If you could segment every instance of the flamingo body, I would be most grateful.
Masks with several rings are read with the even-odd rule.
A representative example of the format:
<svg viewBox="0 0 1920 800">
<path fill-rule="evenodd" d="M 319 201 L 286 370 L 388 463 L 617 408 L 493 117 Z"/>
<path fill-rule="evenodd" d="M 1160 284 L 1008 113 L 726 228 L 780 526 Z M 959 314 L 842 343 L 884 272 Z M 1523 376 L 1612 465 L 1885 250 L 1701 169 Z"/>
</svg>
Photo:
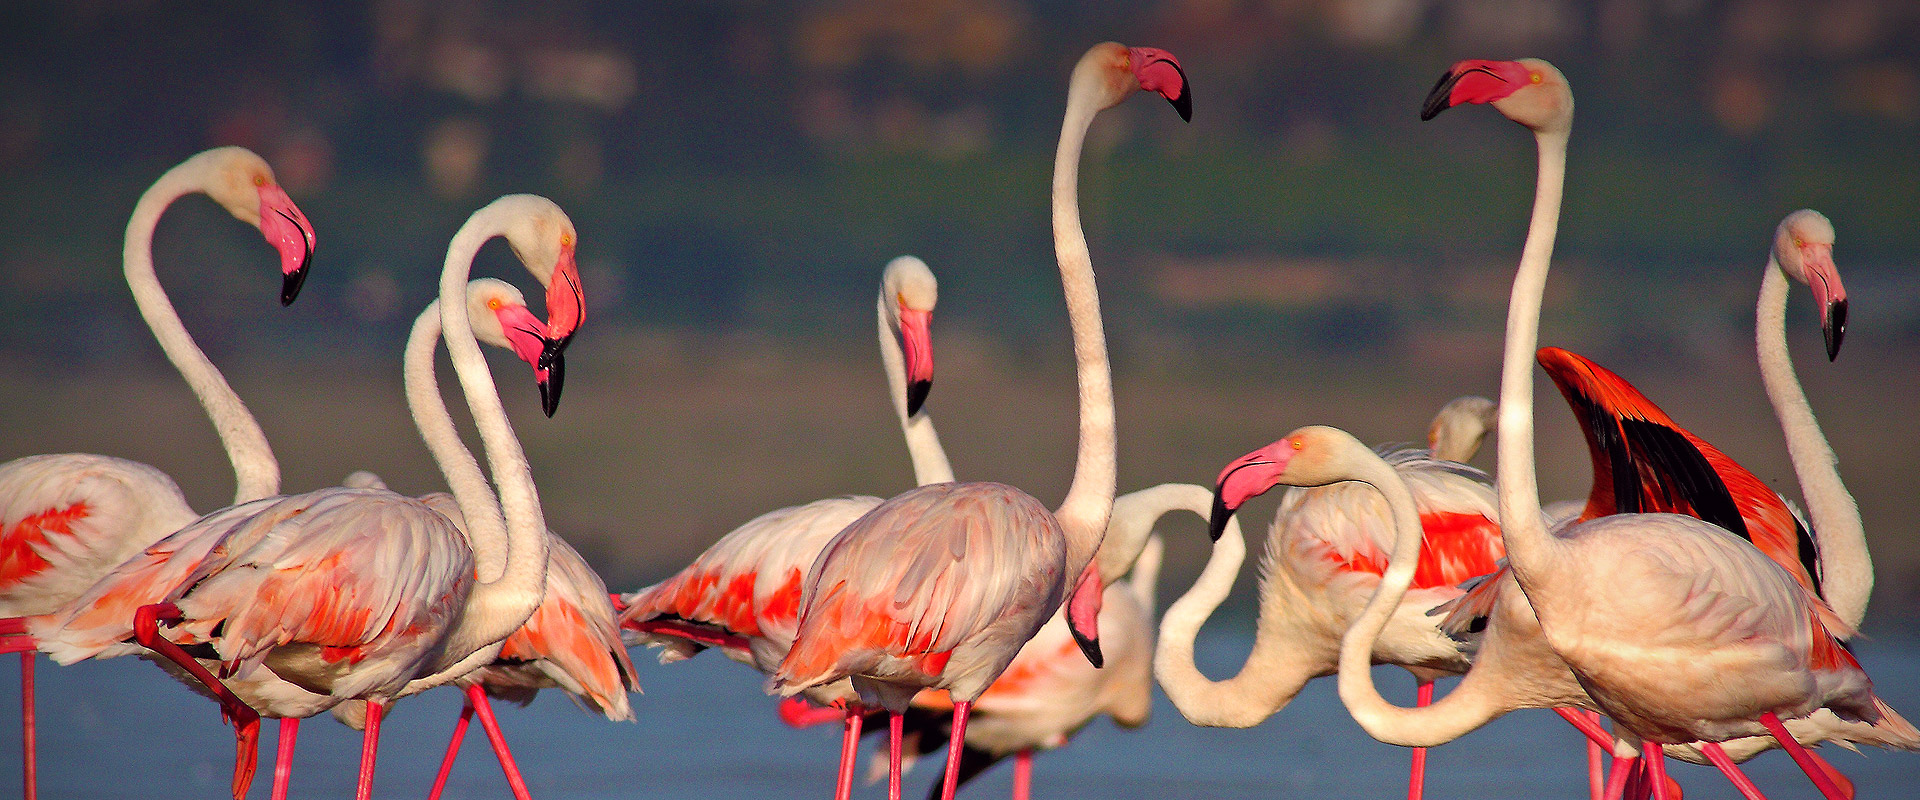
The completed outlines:
<svg viewBox="0 0 1920 800">
<path fill-rule="evenodd" d="M 117 565 L 138 553 L 141 549 L 192 521 L 195 516 L 175 482 L 162 471 L 142 463 L 108 456 L 75 453 L 31 456 L 0 464 L 0 616 L 15 617 L 50 613 L 80 594 Z"/>
</svg>

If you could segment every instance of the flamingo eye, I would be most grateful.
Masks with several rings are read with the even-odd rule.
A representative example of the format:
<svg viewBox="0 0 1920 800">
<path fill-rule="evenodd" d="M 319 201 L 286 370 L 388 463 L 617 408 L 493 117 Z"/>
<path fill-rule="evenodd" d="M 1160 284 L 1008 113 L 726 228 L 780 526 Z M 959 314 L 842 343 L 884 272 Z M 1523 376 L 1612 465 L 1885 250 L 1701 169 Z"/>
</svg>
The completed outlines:
<svg viewBox="0 0 1920 800">
<path fill-rule="evenodd" d="M 253 178 L 253 182 L 256 187 L 263 187 L 267 185 L 267 180 L 265 176 L 256 174 Z"/>
<path fill-rule="evenodd" d="M 496 311 L 500 310 L 503 304 L 501 300 L 497 298 L 488 299 L 487 306 L 490 310 Z"/>
<path fill-rule="evenodd" d="M 1290 447 L 1295 450 L 1299 450 L 1302 449 L 1303 445 L 1302 441 L 1297 439 L 1289 440 Z"/>
<path fill-rule="evenodd" d="M 560 243 L 562 247 L 569 247 L 573 245 L 573 238 L 571 233 L 563 233 L 561 236 Z"/>
<path fill-rule="evenodd" d="M 1543 75 L 1538 72 L 1532 72 L 1530 75 L 1530 81 L 1534 84 L 1540 84 L 1543 80 Z"/>
</svg>

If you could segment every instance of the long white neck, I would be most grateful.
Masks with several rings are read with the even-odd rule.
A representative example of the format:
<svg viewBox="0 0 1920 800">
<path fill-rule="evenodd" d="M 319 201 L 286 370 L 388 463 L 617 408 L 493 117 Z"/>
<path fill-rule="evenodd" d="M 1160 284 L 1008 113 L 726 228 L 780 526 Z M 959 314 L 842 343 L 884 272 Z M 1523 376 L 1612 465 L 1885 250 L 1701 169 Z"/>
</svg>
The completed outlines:
<svg viewBox="0 0 1920 800">
<path fill-rule="evenodd" d="M 459 436 L 441 394 L 435 372 L 434 361 L 443 329 L 440 301 L 436 298 L 417 319 L 407 343 L 404 358 L 404 387 L 410 411 L 423 439 L 450 486 L 469 526 L 476 515 L 487 517 L 481 524 L 501 535 L 484 537 L 469 537 L 477 574 L 482 581 L 497 580 L 506 567 L 506 528 L 497 499 L 478 463 Z"/>
<path fill-rule="evenodd" d="M 169 170 L 140 197 L 126 229 L 123 257 L 124 273 L 140 312 L 171 363 L 177 368 L 208 414 L 236 473 L 235 505 L 279 494 L 281 472 L 263 432 L 240 398 L 189 335 L 156 276 L 152 258 L 152 238 L 160 216 L 173 201 L 186 194 L 203 191 L 209 177 L 198 166 L 207 162 L 197 159 Z"/>
<path fill-rule="evenodd" d="M 1539 161 L 1535 200 L 1529 229 L 1513 285 L 1507 323 L 1498 414 L 1496 482 L 1503 538 L 1516 575 L 1525 586 L 1530 576 L 1553 560 L 1555 542 L 1547 533 L 1541 516 L 1534 455 L 1533 368 L 1542 300 L 1556 235 L 1564 182 L 1568 136 L 1565 131 L 1536 133 Z"/>
<path fill-rule="evenodd" d="M 1798 381 L 1787 346 L 1785 320 L 1789 283 L 1775 260 L 1770 258 L 1763 280 L 1757 308 L 1756 339 L 1761 378 L 1782 430 L 1818 542 L 1822 587 L 1829 603 L 1844 622 L 1857 629 L 1865 614 L 1874 579 L 1862 522 L 1855 501 L 1844 485 L 1837 468 L 1837 458 L 1823 434 Z"/>
<path fill-rule="evenodd" d="M 1078 574 L 1091 559 L 1103 538 L 1116 489 L 1117 453 L 1113 391 L 1095 278 L 1078 208 L 1077 181 L 1079 162 L 1088 129 L 1098 110 L 1090 100 L 1096 89 L 1081 77 L 1094 77 L 1090 71 L 1075 69 L 1055 162 L 1052 190 L 1053 235 L 1071 329 L 1078 381 L 1079 437 L 1074 475 L 1065 499 L 1055 513 L 1068 537 L 1068 575 Z"/>
<path fill-rule="evenodd" d="M 453 238 L 442 273 L 440 302 L 446 345 L 480 435 L 491 472 L 498 487 L 505 530 L 494 528 L 496 517 L 483 507 L 487 499 L 464 494 L 453 473 L 447 476 L 468 523 L 469 537 L 476 542 L 505 542 L 505 568 L 491 580 L 483 575 L 469 598 L 468 609 L 449 641 L 447 653 L 460 656 L 510 635 L 525 623 L 543 599 L 548 558 L 546 527 L 528 462 L 502 407 L 493 379 L 473 334 L 465 301 L 471 263 L 482 243 L 505 229 L 507 208 L 496 204 L 476 213 Z"/>
<path fill-rule="evenodd" d="M 924 408 L 917 414 L 909 416 L 907 412 L 906 381 L 904 356 L 897 337 L 890 324 L 887 304 L 891 301 L 883 292 L 878 302 L 878 326 L 880 347 L 890 395 L 896 415 L 899 419 L 910 456 L 917 484 L 922 486 L 953 481 L 954 475 L 948 458 L 941 444 L 930 416 Z"/>
<path fill-rule="evenodd" d="M 1339 656 L 1338 693 L 1353 717 L 1369 734 L 1386 743 L 1404 746 L 1433 746 L 1449 742 L 1477 728 L 1507 710 L 1497 702 L 1497 686 L 1490 685 L 1491 668 L 1477 661 L 1462 682 L 1439 702 L 1425 708 L 1406 709 L 1392 705 L 1379 694 L 1372 677 L 1372 659 L 1377 640 L 1393 616 L 1410 585 L 1420 558 L 1423 532 L 1417 507 L 1403 479 L 1384 461 L 1370 454 L 1357 465 L 1351 478 L 1372 485 L 1387 500 L 1395 528 L 1395 541 L 1390 563 L 1369 602 L 1342 638 Z"/>
<path fill-rule="evenodd" d="M 1246 546 L 1237 521 L 1230 519 L 1194 585 L 1167 608 L 1160 624 L 1154 662 L 1155 678 L 1177 708 L 1192 724 L 1217 727 L 1251 728 L 1286 706 L 1332 656 L 1331 647 L 1322 652 L 1311 633 L 1292 616 L 1295 606 L 1304 607 L 1305 600 L 1285 576 L 1285 567 L 1276 567 L 1261 581 L 1259 614 L 1253 649 L 1235 676 L 1216 682 L 1198 670 L 1193 654 L 1198 631 L 1231 591 L 1244 559 Z"/>
</svg>

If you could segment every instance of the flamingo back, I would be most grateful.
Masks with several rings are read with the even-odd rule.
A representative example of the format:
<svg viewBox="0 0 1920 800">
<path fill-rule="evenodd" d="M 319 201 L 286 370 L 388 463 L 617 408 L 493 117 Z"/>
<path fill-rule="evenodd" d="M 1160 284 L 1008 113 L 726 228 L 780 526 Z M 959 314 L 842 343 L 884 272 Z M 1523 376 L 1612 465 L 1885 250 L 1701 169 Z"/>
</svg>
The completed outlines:
<svg viewBox="0 0 1920 800">
<path fill-rule="evenodd" d="M 1411 588 L 1447 590 L 1473 577 L 1493 571 L 1504 554 L 1494 496 L 1483 473 L 1471 467 L 1436 458 L 1423 449 L 1383 445 L 1375 449 L 1408 484 L 1421 518 L 1425 540 Z M 1362 604 L 1386 569 L 1393 544 L 1391 513 L 1384 498 L 1370 487 L 1352 483 L 1339 483 L 1321 487 L 1289 489 L 1283 498 L 1272 537 L 1285 548 L 1268 547 L 1268 559 L 1283 551 L 1299 565 L 1323 576 L 1329 585 L 1357 577 Z"/>
<path fill-rule="evenodd" d="M 1065 535 L 1051 513 L 1031 496 L 1001 483 L 938 483 L 910 490 L 879 505 L 832 538 L 808 574 L 796 640 L 769 685 L 788 696 L 807 687 L 862 673 L 903 685 L 941 686 L 970 701 L 986 688 L 1065 597 Z M 949 662 L 963 646 L 970 657 L 950 673 Z"/>
<path fill-rule="evenodd" d="M 54 454 L 25 457 L 0 464 L 0 617 L 48 614 L 76 598 L 117 565 L 195 519 L 178 486 L 162 471 L 136 461 L 90 454 Z"/>
<path fill-rule="evenodd" d="M 625 649 L 605 584 L 586 562 L 563 538 L 549 531 L 549 566 L 544 601 L 519 631 L 507 637 L 496 661 L 470 675 L 492 696 L 526 704 L 540 688 L 561 688 L 586 708 L 616 721 L 634 719 L 626 693 L 638 689 L 637 677 Z"/>
<path fill-rule="evenodd" d="M 765 647 L 731 648 L 730 656 L 771 672 L 790 645 L 797 630 L 804 576 L 827 543 L 841 530 L 881 503 L 878 497 L 846 495 L 778 509 L 755 518 L 726 534 L 681 572 L 629 596 L 620 622 L 635 641 L 663 647 L 662 663 L 688 657 L 704 646 L 647 623 L 664 620 L 681 621 L 726 637 L 765 641 Z M 761 650 L 769 657 L 757 660 L 753 653 Z"/>
</svg>

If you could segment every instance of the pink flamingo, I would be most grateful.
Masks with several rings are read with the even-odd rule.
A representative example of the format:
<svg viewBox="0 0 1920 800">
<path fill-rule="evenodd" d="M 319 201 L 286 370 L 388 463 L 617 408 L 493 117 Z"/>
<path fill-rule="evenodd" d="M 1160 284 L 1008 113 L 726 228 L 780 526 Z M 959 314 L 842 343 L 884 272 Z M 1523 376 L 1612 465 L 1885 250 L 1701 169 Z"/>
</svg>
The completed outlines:
<svg viewBox="0 0 1920 800">
<path fill-rule="evenodd" d="M 1774 734 L 1827 796 L 1837 799 L 1839 792 L 1779 723 L 1826 706 L 1845 718 L 1909 727 L 1873 696 L 1867 679 L 1828 626 L 1838 622 L 1802 584 L 1746 541 L 1700 519 L 1672 514 L 1621 514 L 1569 525 L 1548 534 L 1540 517 L 1532 449 L 1532 381 L 1528 359 L 1536 345 L 1539 312 L 1559 211 L 1573 103 L 1564 76 L 1546 62 L 1530 59 L 1514 62 L 1468 61 L 1455 66 L 1428 99 L 1425 117 L 1458 102 L 1486 102 L 1535 132 L 1541 155 L 1535 206 L 1510 305 L 1500 399 L 1498 496 L 1513 578 L 1526 592 L 1546 642 L 1577 676 L 1590 697 L 1628 736 L 1649 746 L 1654 796 L 1666 796 L 1661 744 Z M 1359 720 L 1371 700 L 1365 653 L 1358 646 L 1342 648 L 1341 695 Z M 1348 635 L 1355 643 L 1378 634 L 1390 612 L 1383 592 Z"/>
<path fill-rule="evenodd" d="M 718 646 L 727 656 L 769 674 L 775 670 L 791 646 L 797 625 L 803 575 L 834 534 L 882 502 L 871 496 L 843 496 L 767 512 L 727 534 L 677 574 L 623 598 L 622 623 L 636 641 L 662 648 L 661 663 L 682 660 L 709 646 Z M 933 375 L 930 322 L 937 300 L 937 279 L 921 259 L 905 256 L 892 260 L 884 269 L 877 304 L 877 331 L 889 393 L 906 441 L 918 486 L 953 481 L 953 471 L 924 405 Z M 810 688 L 807 698 L 820 705 L 848 708 L 859 702 L 848 681 Z M 842 763 L 837 778 L 839 791 L 850 792 L 853 764 L 850 755 Z M 846 715 L 848 741 L 858 740 L 861 714 Z"/>
<path fill-rule="evenodd" d="M 382 491 L 340 487 L 239 505 L 205 517 L 130 560 L 53 618 L 32 618 L 28 624 L 41 649 L 60 661 L 132 651 L 131 636 L 204 684 L 237 726 L 236 799 L 251 781 L 260 710 L 282 719 L 275 796 L 281 797 L 298 720 L 347 700 L 365 703 L 366 729 L 357 797 L 369 794 L 381 709 L 417 678 L 439 674 L 513 633 L 539 605 L 546 571 L 546 537 L 528 467 L 508 424 L 474 337 L 466 306 L 468 267 L 481 242 L 502 234 L 543 281 L 551 281 L 548 324 L 511 309 L 518 293 L 488 302 L 479 329 L 494 343 L 511 346 L 515 337 L 537 338 L 536 373 L 555 385 L 563 371 L 562 353 L 581 317 L 571 222 L 548 200 L 521 195 L 504 198 L 476 213 L 455 237 L 442 278 L 441 314 L 446 318 L 447 341 L 502 492 L 498 503 L 463 447 L 457 459 L 435 450 L 468 526 L 467 534 L 423 502 Z M 550 384 L 545 394 L 549 410 L 559 391 Z M 158 635 L 162 622 L 174 626 L 168 637 Z"/>
<path fill-rule="evenodd" d="M 1051 513 L 1031 495 L 998 483 L 946 483 L 920 487 L 886 501 L 834 536 L 807 575 L 798 630 L 791 650 L 769 680 L 768 689 L 788 697 L 812 687 L 850 678 L 862 701 L 890 712 L 890 796 L 898 797 L 902 715 L 920 688 L 947 689 L 955 702 L 942 797 L 950 800 L 955 788 L 968 714 L 973 704 L 1066 597 L 1075 577 L 1090 568 L 1111 511 L 1115 479 L 1115 448 L 1111 383 L 1090 259 L 1079 226 L 1076 191 L 1078 154 L 1093 116 L 1142 88 L 1162 94 L 1185 116 L 1190 115 L 1190 95 L 1177 61 L 1164 51 L 1105 43 L 1093 47 L 1075 67 L 1055 166 L 1054 209 L 1055 240 L 1079 370 L 1081 433 L 1073 483 L 1059 510 Z M 1074 589 L 1067 623 L 1091 661 L 1101 663 L 1092 601 L 1100 595 L 1097 580 L 1088 579 Z"/>
<path fill-rule="evenodd" d="M 1230 592 L 1244 554 L 1244 543 L 1221 541 L 1223 526 L 1244 503 L 1276 486 L 1283 462 L 1274 451 L 1291 445 L 1283 439 L 1230 462 L 1221 472 L 1210 520 L 1216 548 L 1194 586 L 1163 615 L 1155 671 L 1162 688 L 1191 723 L 1208 726 L 1252 727 L 1287 706 L 1309 680 L 1335 671 L 1341 636 L 1370 596 L 1386 567 L 1392 519 L 1380 497 L 1360 487 L 1342 485 L 1290 490 L 1283 499 L 1270 532 L 1260 591 L 1260 610 L 1253 649 L 1237 676 L 1221 681 L 1210 680 L 1196 668 L 1192 651 L 1199 628 Z M 1419 704 L 1429 702 L 1435 678 L 1467 671 L 1469 655 L 1427 615 L 1429 609 L 1461 595 L 1457 583 L 1493 570 L 1503 552 L 1492 491 L 1479 471 L 1423 450 L 1383 448 L 1382 454 L 1413 490 L 1430 545 L 1418 572 L 1416 595 L 1397 610 L 1391 633 L 1372 650 L 1375 661 L 1401 665 L 1417 676 Z M 1491 401 L 1449 403 L 1430 428 L 1430 442 L 1460 459 L 1471 458 L 1485 432 L 1473 433 L 1471 420 L 1490 412 Z M 1408 797 L 1418 799 L 1424 784 L 1424 751 L 1415 750 Z"/>
<path fill-rule="evenodd" d="M 11 618 L 50 613 L 83 592 L 110 569 L 197 517 L 172 479 L 150 465 L 114 457 L 75 453 L 32 456 L 0 464 L 0 616 Z M 159 218 L 175 199 L 191 193 L 205 193 L 240 220 L 258 228 L 281 255 L 282 305 L 293 302 L 309 270 L 314 241 L 311 225 L 278 184 L 267 162 L 241 147 L 223 147 L 202 152 L 166 172 L 140 197 L 127 227 L 123 257 L 125 275 L 138 307 L 160 345 L 207 411 L 236 471 L 236 504 L 278 493 L 279 467 L 257 423 L 215 367 L 192 341 L 155 275 L 151 242 Z M 33 694 L 34 651 L 21 651 L 24 792 L 30 800 L 37 795 Z M 5 630 L 19 631 L 18 623 L 6 623 Z"/>
</svg>

